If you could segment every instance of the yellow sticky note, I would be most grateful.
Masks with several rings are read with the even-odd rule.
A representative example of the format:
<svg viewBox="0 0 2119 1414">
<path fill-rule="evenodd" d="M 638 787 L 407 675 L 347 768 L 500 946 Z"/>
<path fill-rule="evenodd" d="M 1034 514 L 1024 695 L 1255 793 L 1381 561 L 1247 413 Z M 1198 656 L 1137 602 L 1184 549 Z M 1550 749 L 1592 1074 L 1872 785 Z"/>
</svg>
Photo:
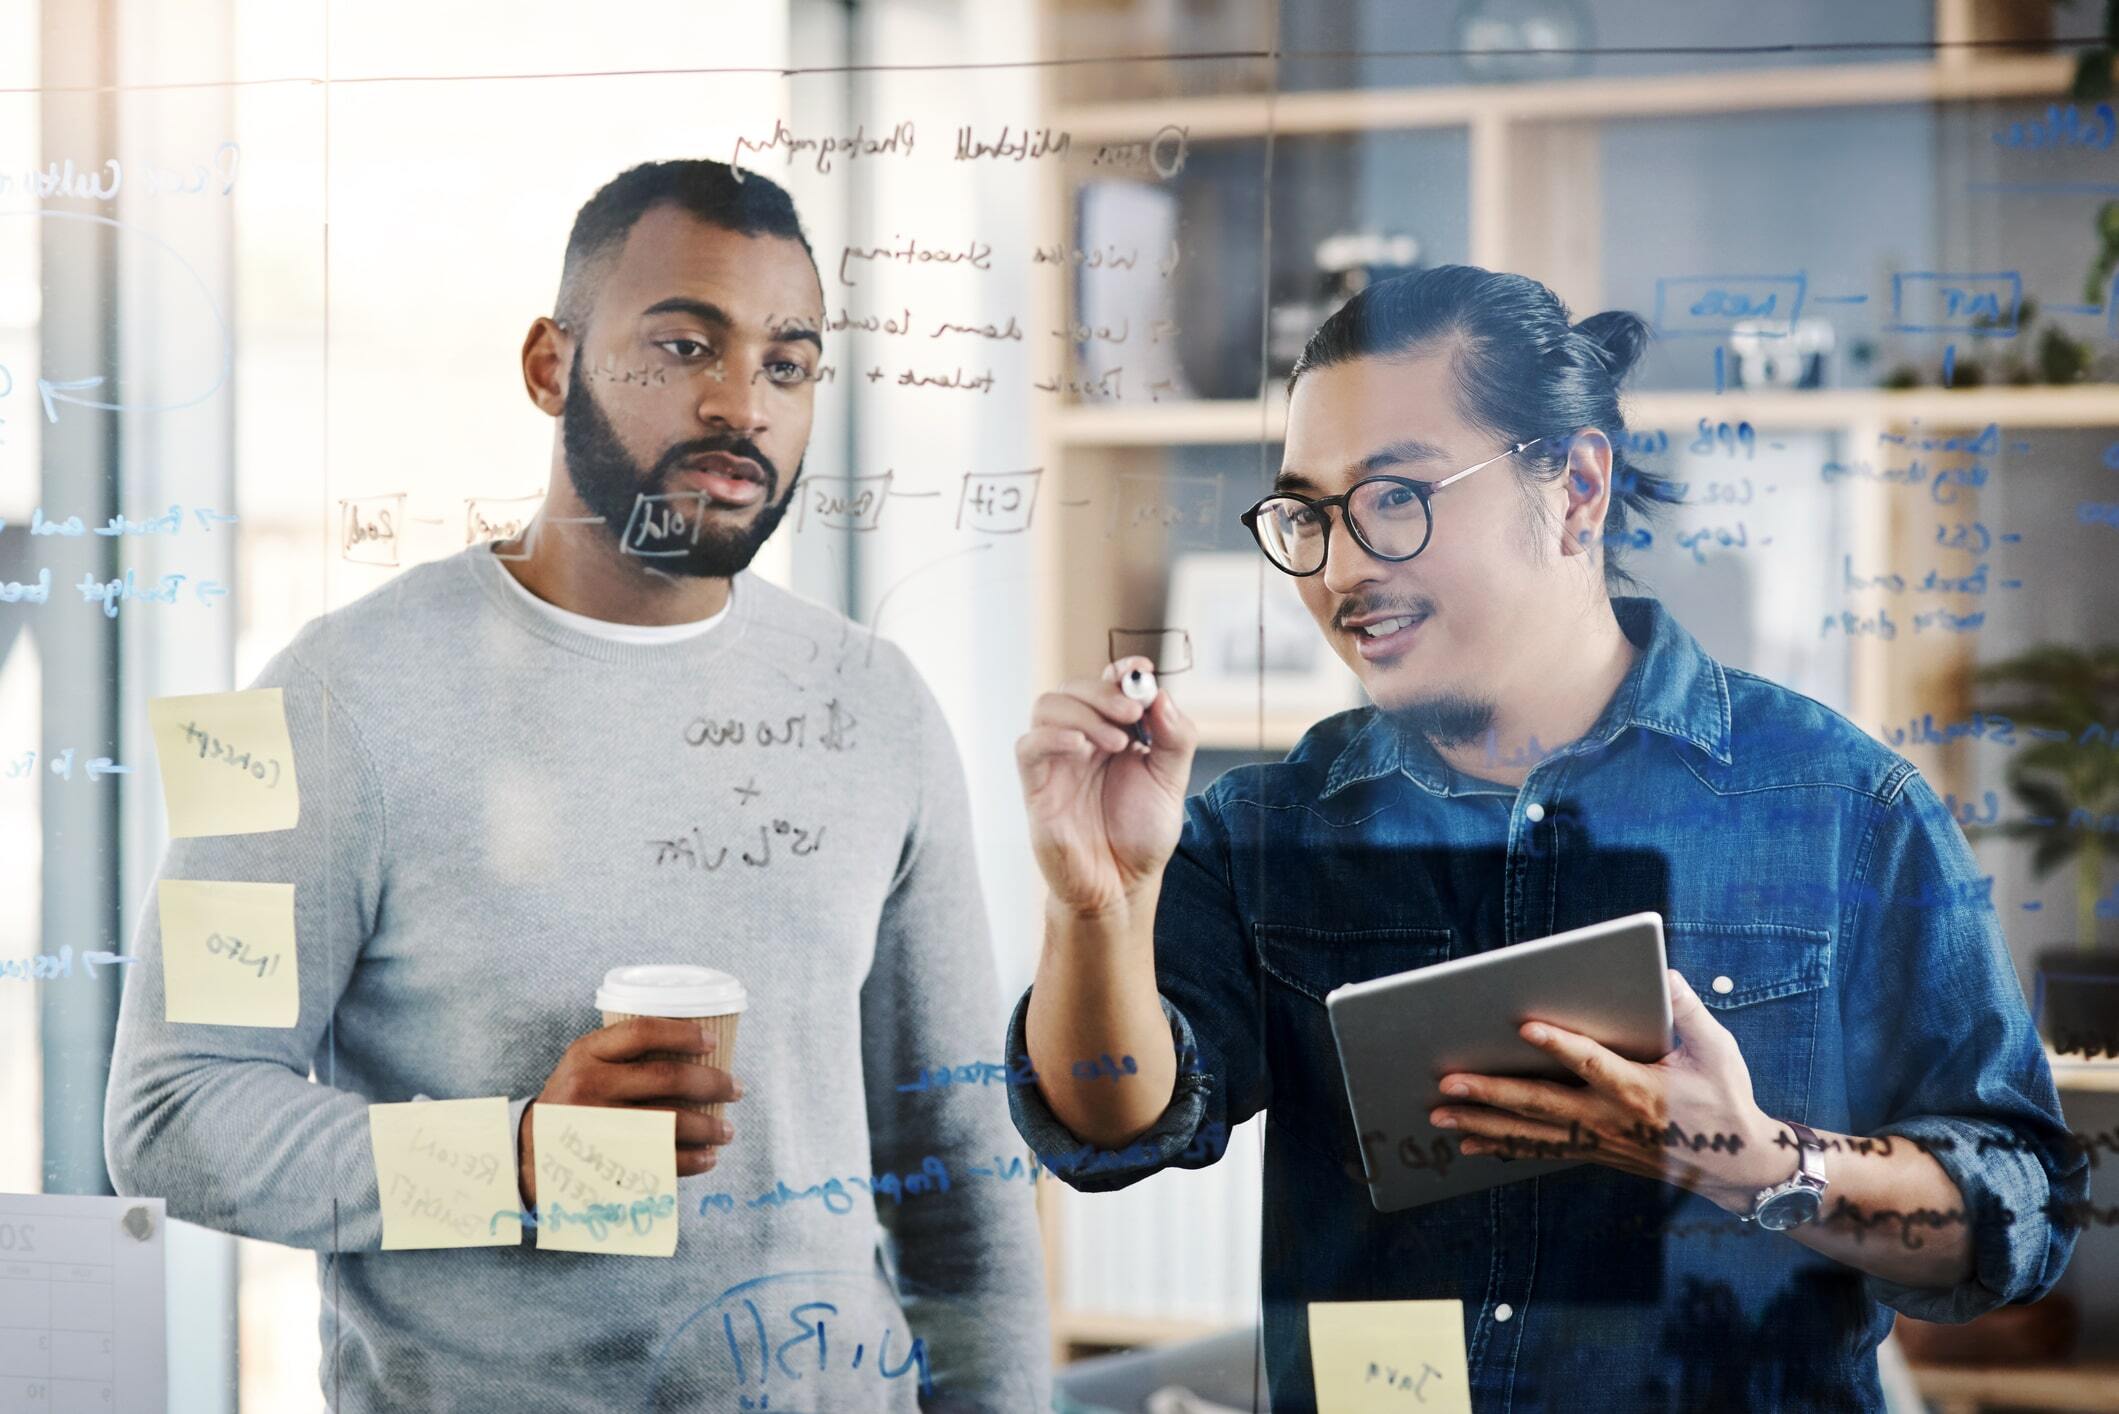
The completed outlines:
<svg viewBox="0 0 2119 1414">
<path fill-rule="evenodd" d="M 299 792 L 281 688 L 149 699 L 148 714 L 155 743 L 172 837 L 254 833 L 294 828 L 299 819 Z"/>
<path fill-rule="evenodd" d="M 1313 1302 L 1308 1305 L 1309 1336 L 1319 1414 L 1398 1414 L 1414 1410 L 1426 1414 L 1471 1414 L 1461 1300 L 1450 1299 L 1353 1302 Z"/>
<path fill-rule="evenodd" d="M 540 1249 L 666 1257 L 674 1256 L 678 1235 L 673 1111 L 556 1105 L 538 1102 L 530 1110 L 537 1185 L 537 1245 Z"/>
<path fill-rule="evenodd" d="M 293 1027 L 299 1018 L 300 994 L 294 915 L 294 884 L 274 883 L 162 880 L 158 885 L 166 1018 L 169 1022 L 283 1028 Z"/>
<path fill-rule="evenodd" d="M 395 1250 L 514 1245 L 520 1242 L 519 1198 L 513 1143 L 508 1126 L 509 1100 L 498 1097 L 370 1105 L 370 1131 L 383 1220 L 383 1250 Z"/>
</svg>

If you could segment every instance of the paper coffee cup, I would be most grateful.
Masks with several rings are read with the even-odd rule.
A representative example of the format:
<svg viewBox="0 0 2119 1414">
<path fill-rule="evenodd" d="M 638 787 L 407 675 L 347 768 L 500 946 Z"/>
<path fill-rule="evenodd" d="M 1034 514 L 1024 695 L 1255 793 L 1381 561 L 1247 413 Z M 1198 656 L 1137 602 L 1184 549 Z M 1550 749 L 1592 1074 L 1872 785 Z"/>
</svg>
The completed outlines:
<svg viewBox="0 0 2119 1414">
<path fill-rule="evenodd" d="M 747 992 L 740 981 L 727 973 L 701 966 L 677 964 L 619 966 L 606 973 L 595 999 L 607 1027 L 638 1017 L 697 1019 L 716 1044 L 706 1055 L 678 1052 L 649 1053 L 645 1058 L 668 1059 L 732 1070 L 739 1018 L 747 1006 Z M 683 1108 L 717 1116 L 725 1110 L 725 1103 L 687 1104 Z"/>
</svg>

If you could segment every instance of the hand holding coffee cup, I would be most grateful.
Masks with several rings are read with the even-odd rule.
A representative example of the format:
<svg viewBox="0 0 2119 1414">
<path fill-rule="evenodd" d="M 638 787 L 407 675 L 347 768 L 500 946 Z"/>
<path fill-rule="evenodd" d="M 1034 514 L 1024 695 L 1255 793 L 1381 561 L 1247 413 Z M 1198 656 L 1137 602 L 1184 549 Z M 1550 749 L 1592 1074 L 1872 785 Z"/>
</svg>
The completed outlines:
<svg viewBox="0 0 2119 1414">
<path fill-rule="evenodd" d="M 680 1177 L 702 1174 L 715 1167 L 717 1149 L 733 1139 L 733 1126 L 724 1116 L 725 1105 L 741 1098 L 744 1090 L 727 1068 L 733 1060 L 737 1021 L 748 1001 L 740 981 L 711 969 L 677 964 L 613 968 L 596 994 L 606 1025 L 573 1041 L 524 1115 L 519 1132 L 519 1184 L 526 1207 L 536 1205 L 533 1127 L 528 1118 L 538 1100 L 557 1104 L 667 1109 L 675 1111 L 676 1171 Z"/>
</svg>

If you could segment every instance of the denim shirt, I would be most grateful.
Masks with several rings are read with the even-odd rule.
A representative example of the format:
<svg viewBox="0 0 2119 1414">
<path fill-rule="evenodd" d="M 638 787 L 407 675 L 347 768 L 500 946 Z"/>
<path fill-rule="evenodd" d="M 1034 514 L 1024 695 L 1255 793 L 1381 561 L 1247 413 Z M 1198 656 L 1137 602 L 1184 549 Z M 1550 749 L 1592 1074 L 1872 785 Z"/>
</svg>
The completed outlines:
<svg viewBox="0 0 2119 1414">
<path fill-rule="evenodd" d="M 1657 601 L 1619 597 L 1613 607 L 1637 657 L 1591 731 L 1536 761 L 1520 789 L 1465 776 L 1374 708 L 1341 714 L 1316 725 L 1283 762 L 1234 769 L 1193 799 L 1161 892 L 1155 927 L 1158 984 L 1182 1065 L 1169 1109 L 1129 1150 L 1087 1155 L 1031 1084 L 1008 1087 L 1017 1129 L 1078 1190 L 1115 1190 L 1169 1166 L 1200 1168 L 1218 1158 L 1229 1127 L 1265 1112 L 1261 1294 L 1265 1362 L 1275 1410 L 1314 1407 L 1307 1302 L 1461 1298 L 1473 1404 L 1478 1410 L 1882 1409 L 1874 1352 L 1897 1312 L 1947 1322 L 2045 1294 L 2059 1278 L 2075 1238 L 2061 1205 L 2085 1200 L 2088 1159 L 2071 1141 L 1982 876 L 1954 818 L 1911 764 L 1811 698 L 1715 662 Z M 1522 942 L 1644 909 L 1663 914 L 1669 960 L 1741 1046 L 1759 1105 L 1769 1117 L 1929 1150 L 1961 1189 L 1976 1252 L 1972 1276 L 1952 1289 L 1910 1289 L 1836 1263 L 1676 1187 L 1587 1163 L 1387 1215 L 1373 1208 L 1323 999 L 1333 987 Z M 1937 1229 L 1878 1225 L 1866 1240 L 1921 1242 Z M 1025 1055 L 1026 992 L 1008 1027 L 1008 1056 Z"/>
</svg>

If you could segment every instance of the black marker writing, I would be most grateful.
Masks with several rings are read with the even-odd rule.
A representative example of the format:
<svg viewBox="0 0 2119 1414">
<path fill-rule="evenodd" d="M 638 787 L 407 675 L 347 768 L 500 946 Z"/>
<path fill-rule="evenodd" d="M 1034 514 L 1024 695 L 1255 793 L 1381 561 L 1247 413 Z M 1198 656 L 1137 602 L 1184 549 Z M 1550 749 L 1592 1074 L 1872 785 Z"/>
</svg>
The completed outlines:
<svg viewBox="0 0 2119 1414">
<path fill-rule="evenodd" d="M 910 121 L 899 122 L 884 138 L 869 138 L 862 122 L 851 135 L 816 138 L 798 138 L 782 120 L 777 120 L 771 137 L 761 142 L 738 136 L 730 164 L 740 181 L 745 153 L 765 153 L 784 148 L 790 166 L 797 152 L 815 152 L 815 170 L 820 174 L 829 174 L 835 157 L 856 158 L 861 156 L 910 155 L 915 145 L 915 125 Z"/>
<path fill-rule="evenodd" d="M 1895 1227 L 1902 1246 L 1915 1250 L 1925 1246 L 1925 1237 L 1918 1235 L 1916 1229 L 1936 1229 L 1970 1220 L 1962 1209 L 1941 1210 L 1925 1208 L 1903 1211 L 1895 1209 L 1878 1209 L 1865 1211 L 1842 1196 L 1826 1216 L 1826 1222 L 1852 1228 L 1858 1243 L 1865 1242 L 1869 1232 L 1876 1227 Z M 2015 1222 L 2014 1212 L 1996 1203 L 1990 1211 L 1990 1220 L 2006 1224 Z"/>
<path fill-rule="evenodd" d="M 1022 130 L 1011 137 L 1011 129 L 1005 125 L 992 142 L 977 139 L 971 126 L 958 127 L 954 160 L 960 162 L 988 159 L 1022 161 L 1050 156 L 1064 156 L 1071 146 L 1071 135 L 1063 130 L 1055 135 L 1052 129 Z"/>
<path fill-rule="evenodd" d="M 723 845 L 709 849 L 700 825 L 674 837 L 648 839 L 645 843 L 656 850 L 655 867 L 675 865 L 713 873 L 728 863 L 732 848 L 743 865 L 760 870 L 772 866 L 777 848 L 781 856 L 806 857 L 816 854 L 822 845 L 825 828 L 805 829 L 782 818 L 757 826 L 755 838 L 745 835 L 734 845 Z"/>
<path fill-rule="evenodd" d="M 248 749 L 238 753 L 234 745 L 197 726 L 195 721 L 187 721 L 182 728 L 187 743 L 196 746 L 201 760 L 219 759 L 273 789 L 277 786 L 281 772 L 281 763 L 275 758 L 254 758 Z"/>
<path fill-rule="evenodd" d="M 968 241 L 962 249 L 944 249 L 921 245 L 917 240 L 893 236 L 904 244 L 895 246 L 843 246 L 837 276 L 843 285 L 853 286 L 858 283 L 848 275 L 850 263 L 857 260 L 895 262 L 911 265 L 936 263 L 969 265 L 973 269 L 983 272 L 992 269 L 992 245 L 976 240 Z"/>
</svg>

